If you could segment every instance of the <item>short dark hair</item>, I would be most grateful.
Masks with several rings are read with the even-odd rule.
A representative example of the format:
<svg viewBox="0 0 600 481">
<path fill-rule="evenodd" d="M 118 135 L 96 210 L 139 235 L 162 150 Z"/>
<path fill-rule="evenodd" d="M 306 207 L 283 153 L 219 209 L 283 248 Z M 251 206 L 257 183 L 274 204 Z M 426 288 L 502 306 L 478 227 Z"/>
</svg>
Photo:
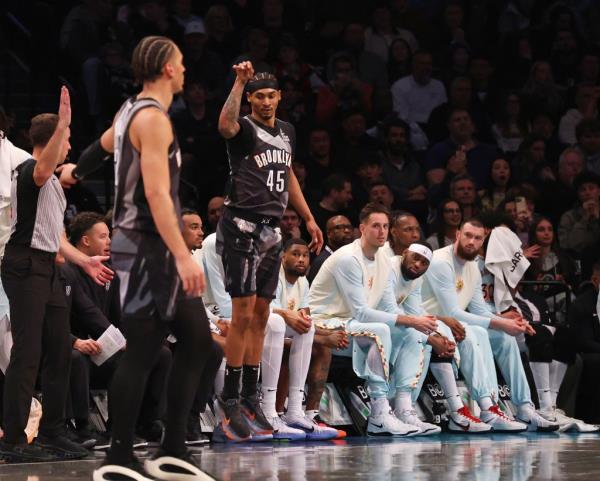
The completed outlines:
<svg viewBox="0 0 600 481">
<path fill-rule="evenodd" d="M 460 225 L 459 228 L 461 231 L 465 224 L 470 224 L 475 227 L 485 229 L 484 223 L 483 223 L 479 217 L 471 217 L 471 218 L 463 220 Z"/>
<path fill-rule="evenodd" d="M 450 188 L 451 190 L 453 186 L 460 181 L 468 180 L 469 181 L 476 185 L 476 183 L 475 178 L 468 174 L 459 174 L 452 178 L 450 182 Z"/>
<path fill-rule="evenodd" d="M 70 241 L 73 245 L 77 245 L 83 236 L 94 226 L 99 223 L 106 223 L 105 215 L 95 212 L 81 212 L 72 219 L 69 227 L 70 233 Z"/>
<path fill-rule="evenodd" d="M 196 215 L 200 216 L 200 214 L 195 209 L 189 208 L 185 207 L 187 208 L 182 208 L 181 213 L 181 215 L 182 217 L 188 215 Z"/>
<path fill-rule="evenodd" d="M 449 110 L 446 117 L 446 123 L 449 123 L 451 119 L 456 112 L 464 112 L 468 114 L 470 119 L 472 120 L 472 118 L 471 114 L 468 109 L 469 108 L 457 107 L 453 107 L 449 109 Z"/>
<path fill-rule="evenodd" d="M 364 223 L 368 219 L 371 214 L 381 213 L 386 215 L 389 221 L 390 215 L 390 211 L 383 205 L 378 203 L 370 202 L 365 205 L 361 210 L 359 214 L 359 219 L 360 223 Z"/>
<path fill-rule="evenodd" d="M 344 188 L 346 183 L 350 182 L 349 178 L 342 174 L 338 173 L 335 173 L 328 176 L 323 182 L 323 193 L 325 196 L 330 194 L 331 190 L 342 191 Z"/>
<path fill-rule="evenodd" d="M 595 172 L 591 171 L 584 171 L 578 175 L 574 180 L 573 185 L 575 192 L 578 192 L 583 185 L 588 183 L 592 183 L 600 187 L 600 177 Z"/>
<path fill-rule="evenodd" d="M 400 128 L 404 129 L 405 133 L 409 137 L 411 132 L 409 124 L 403 120 L 395 116 L 393 116 L 385 121 L 381 124 L 383 133 L 386 138 L 389 134 L 390 130 L 393 128 Z"/>
<path fill-rule="evenodd" d="M 135 79 L 140 83 L 153 81 L 159 78 L 162 74 L 163 68 L 177 48 L 175 43 L 169 38 L 162 36 L 148 36 L 143 38 L 136 46 L 133 52 L 131 65 Z"/>
<path fill-rule="evenodd" d="M 392 194 L 393 196 L 393 191 L 391 187 L 388 183 L 383 180 L 379 179 L 381 180 L 376 180 L 369 185 L 369 192 L 371 192 L 371 191 L 374 187 L 385 186 Z"/>
<path fill-rule="evenodd" d="M 396 225 L 396 224 L 400 218 L 405 217 L 416 217 L 414 214 L 409 211 L 405 210 L 393 210 L 390 215 L 390 225 L 392 226 Z"/>
<path fill-rule="evenodd" d="M 308 244 L 304 239 L 300 238 L 292 238 L 290 239 L 289 239 L 285 242 L 283 247 L 283 251 L 286 252 L 291 249 L 294 245 L 302 245 L 308 247 Z"/>
<path fill-rule="evenodd" d="M 37 115 L 31 119 L 31 125 L 29 131 L 29 136 L 33 147 L 45 147 L 55 132 L 58 122 L 58 115 L 51 113 L 44 113 Z"/>
<path fill-rule="evenodd" d="M 591 133 L 596 133 L 600 132 L 600 119 L 583 119 L 577 124 L 575 132 L 577 141 L 580 142 L 582 136 Z"/>
</svg>

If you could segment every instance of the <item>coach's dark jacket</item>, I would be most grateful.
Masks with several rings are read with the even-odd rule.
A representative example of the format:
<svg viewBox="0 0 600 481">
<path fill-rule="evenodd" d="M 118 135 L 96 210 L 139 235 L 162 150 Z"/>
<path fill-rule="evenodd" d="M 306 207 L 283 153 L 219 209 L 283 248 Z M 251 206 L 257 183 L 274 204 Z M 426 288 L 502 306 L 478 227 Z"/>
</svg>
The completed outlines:
<svg viewBox="0 0 600 481">
<path fill-rule="evenodd" d="M 600 353 L 600 322 L 596 310 L 596 305 L 598 293 L 597 289 L 589 289 L 578 297 L 571 306 L 569 313 L 569 322 L 573 329 L 574 333 L 577 352 L 584 353 Z"/>
<path fill-rule="evenodd" d="M 114 301 L 109 294 L 115 297 L 118 303 L 118 285 L 115 290 L 110 284 L 108 288 L 97 285 L 82 269 L 75 265 L 68 262 L 61 267 L 61 272 L 64 278 L 66 299 L 70 307 L 71 340 L 92 338 L 97 339 L 113 323 L 110 315 L 120 315 L 120 308 L 114 307 Z M 107 295 L 103 296 L 99 289 L 105 290 Z M 88 283 L 88 278 L 93 284 Z"/>
</svg>

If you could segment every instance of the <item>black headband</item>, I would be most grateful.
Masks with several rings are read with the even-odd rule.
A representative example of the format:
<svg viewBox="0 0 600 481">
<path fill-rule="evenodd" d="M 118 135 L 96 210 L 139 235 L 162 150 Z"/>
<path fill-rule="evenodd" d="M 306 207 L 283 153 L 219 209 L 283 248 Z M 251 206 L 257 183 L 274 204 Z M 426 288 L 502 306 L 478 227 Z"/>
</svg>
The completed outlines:
<svg viewBox="0 0 600 481">
<path fill-rule="evenodd" d="M 247 87 L 247 93 L 253 93 L 259 90 L 264 89 L 270 89 L 279 90 L 279 85 L 277 79 L 274 78 L 270 79 L 264 79 L 252 80 L 248 82 Z"/>
</svg>

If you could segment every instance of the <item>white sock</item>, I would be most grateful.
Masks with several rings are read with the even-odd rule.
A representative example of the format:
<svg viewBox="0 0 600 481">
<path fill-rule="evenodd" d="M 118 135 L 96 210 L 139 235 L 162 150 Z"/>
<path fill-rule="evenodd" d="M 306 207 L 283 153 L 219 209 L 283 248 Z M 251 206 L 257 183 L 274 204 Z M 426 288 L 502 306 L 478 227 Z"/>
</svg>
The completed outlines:
<svg viewBox="0 0 600 481">
<path fill-rule="evenodd" d="M 280 315 L 270 315 L 265 333 L 265 337 L 261 362 L 261 371 L 262 409 L 266 416 L 273 417 L 276 415 L 276 406 L 275 408 L 277 387 L 281 366 L 284 343 L 285 323 Z"/>
<path fill-rule="evenodd" d="M 478 402 L 479 405 L 482 410 L 489 410 L 492 406 L 493 408 L 493 403 L 491 398 L 490 396 L 486 396 L 479 399 Z"/>
<path fill-rule="evenodd" d="M 313 420 L 319 415 L 319 410 L 305 410 L 305 415 L 308 419 Z"/>
<path fill-rule="evenodd" d="M 525 420 L 529 420 L 534 413 L 535 413 L 535 409 L 533 405 L 529 403 L 525 403 L 518 406 L 518 417 Z"/>
<path fill-rule="evenodd" d="M 386 413 L 390 411 L 390 408 L 388 400 L 385 396 L 381 398 L 371 399 L 370 404 L 371 402 L 371 416 L 378 416 Z"/>
<path fill-rule="evenodd" d="M 292 415 L 303 416 L 302 404 L 304 392 L 304 388 L 310 364 L 314 334 L 314 329 L 304 334 L 299 334 L 288 326 L 286 329 L 286 336 L 293 338 L 290 350 L 289 363 L 289 382 L 288 407 L 288 414 Z"/>
<path fill-rule="evenodd" d="M 553 406 L 550 391 L 550 363 L 544 362 L 529 362 L 535 383 L 538 395 L 540 407 L 543 410 L 552 409 Z"/>
<path fill-rule="evenodd" d="M 555 407 L 557 404 L 557 400 L 558 394 L 568 368 L 567 364 L 559 361 L 553 360 L 550 366 L 550 392 L 552 400 L 552 405 Z"/>
<path fill-rule="evenodd" d="M 463 407 L 463 403 L 458 392 L 452 364 L 445 362 L 430 363 L 430 369 L 435 378 L 441 386 L 446 396 L 447 401 L 451 411 L 455 412 Z"/>
<path fill-rule="evenodd" d="M 401 412 L 405 411 L 409 411 L 413 409 L 412 403 L 411 392 L 409 391 L 397 391 L 395 398 L 395 410 Z"/>
</svg>

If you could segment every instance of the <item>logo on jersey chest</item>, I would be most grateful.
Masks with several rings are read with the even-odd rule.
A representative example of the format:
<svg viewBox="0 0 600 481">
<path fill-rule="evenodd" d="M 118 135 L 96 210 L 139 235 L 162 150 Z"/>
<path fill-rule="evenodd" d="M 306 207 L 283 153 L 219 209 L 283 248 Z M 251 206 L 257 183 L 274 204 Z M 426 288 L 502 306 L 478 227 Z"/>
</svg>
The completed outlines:
<svg viewBox="0 0 600 481">
<path fill-rule="evenodd" d="M 292 155 L 288 152 L 282 149 L 269 149 L 259 154 L 253 156 L 256 163 L 259 168 L 265 167 L 271 164 L 283 164 L 290 168 L 292 160 Z"/>
</svg>

